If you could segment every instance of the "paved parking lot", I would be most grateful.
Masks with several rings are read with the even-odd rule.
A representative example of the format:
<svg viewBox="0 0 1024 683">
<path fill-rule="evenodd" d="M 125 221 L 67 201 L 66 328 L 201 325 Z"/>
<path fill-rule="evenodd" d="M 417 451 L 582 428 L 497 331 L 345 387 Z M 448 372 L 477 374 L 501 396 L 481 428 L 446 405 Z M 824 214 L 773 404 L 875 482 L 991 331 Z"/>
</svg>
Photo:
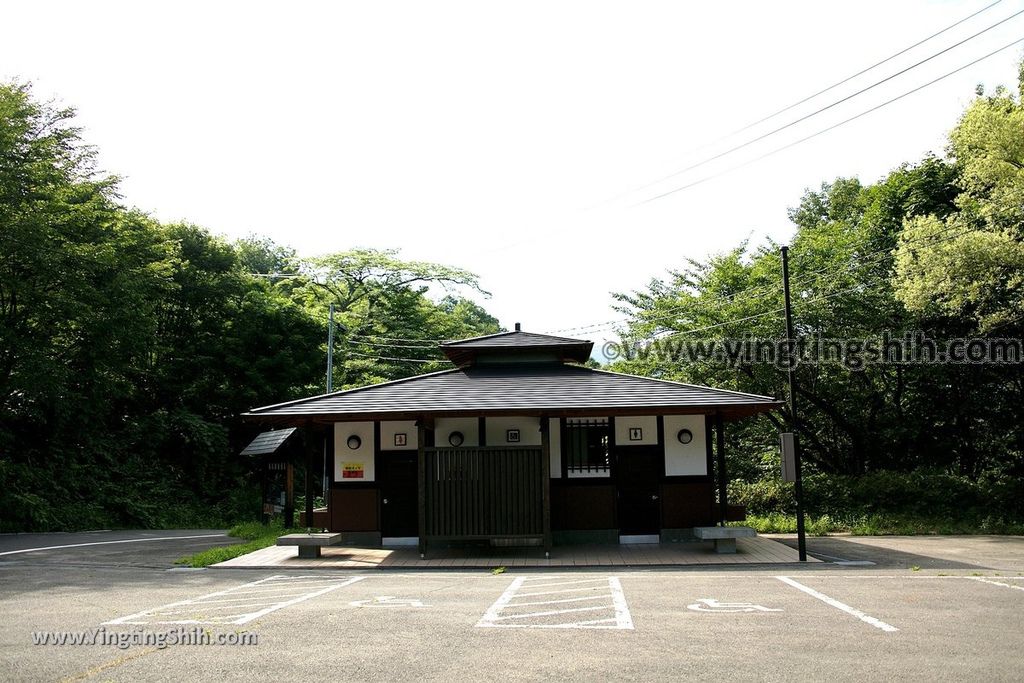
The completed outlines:
<svg viewBox="0 0 1024 683">
<path fill-rule="evenodd" d="M 6 619 L 0 634 L 0 677 L 4 680 L 163 680 L 167 679 L 292 680 L 299 678 L 355 680 L 616 679 L 780 680 L 797 678 L 1021 680 L 1024 613 L 1024 539 L 997 540 L 1007 552 L 985 556 L 986 539 L 975 539 L 986 562 L 997 559 L 1002 569 L 971 563 L 964 553 L 933 552 L 936 567 L 900 566 L 863 544 L 875 564 L 716 569 L 465 572 L 385 572 L 222 570 L 187 572 L 137 566 L 69 564 L 83 548 L 0 556 L 0 607 Z M 256 644 L 194 645 L 33 645 L 33 631 L 112 634 L 167 633 L 175 629 L 196 629 L 217 636 L 257 635 Z M 126 559 L 164 542 L 122 545 Z M 952 538 L 950 548 L 970 542 Z"/>
</svg>

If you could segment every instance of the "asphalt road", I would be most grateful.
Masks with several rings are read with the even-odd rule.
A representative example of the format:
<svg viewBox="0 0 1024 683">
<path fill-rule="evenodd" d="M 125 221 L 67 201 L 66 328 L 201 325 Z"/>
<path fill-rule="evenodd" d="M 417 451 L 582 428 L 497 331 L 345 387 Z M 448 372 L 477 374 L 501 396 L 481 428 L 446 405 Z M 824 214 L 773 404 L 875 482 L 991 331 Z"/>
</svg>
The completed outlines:
<svg viewBox="0 0 1024 683">
<path fill-rule="evenodd" d="M 121 567 L 127 566 L 166 569 L 173 566 L 176 560 L 212 547 L 238 543 L 237 539 L 229 537 L 224 530 L 210 529 L 206 530 L 129 530 L 62 533 L 0 534 L 0 567 L 33 566 L 56 566 L 79 565 Z"/>
<path fill-rule="evenodd" d="M 0 536 L 0 680 L 25 680 L 517 680 L 788 680 L 799 679 L 1020 680 L 1024 674 L 1020 652 L 1024 644 L 1024 538 L 985 537 L 884 539 L 810 538 L 811 553 L 872 564 L 693 569 L 467 572 L 173 570 L 173 559 L 229 539 L 213 537 L 108 544 L 104 541 L 139 538 L 139 533 Z M 134 646 L 33 644 L 33 632 L 167 635 L 192 620 L 209 637 L 255 635 L 259 642 L 246 646 L 214 645 Z M 2 555 L 27 548 L 98 542 L 104 544 Z M 216 534 L 212 531 L 158 532 L 151 537 Z"/>
</svg>

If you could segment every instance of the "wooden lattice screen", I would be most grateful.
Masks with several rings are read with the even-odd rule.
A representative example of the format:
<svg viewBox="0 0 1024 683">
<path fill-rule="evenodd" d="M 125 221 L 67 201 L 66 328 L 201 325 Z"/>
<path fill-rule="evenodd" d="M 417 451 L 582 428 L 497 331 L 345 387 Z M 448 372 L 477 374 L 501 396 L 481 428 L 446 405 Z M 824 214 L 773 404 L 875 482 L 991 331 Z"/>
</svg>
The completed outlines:
<svg viewBox="0 0 1024 683">
<path fill-rule="evenodd" d="M 543 488 L 545 475 L 542 448 L 525 447 L 481 447 L 425 449 L 426 469 L 425 509 L 427 538 L 433 540 L 468 540 L 473 539 L 543 537 Z"/>
</svg>

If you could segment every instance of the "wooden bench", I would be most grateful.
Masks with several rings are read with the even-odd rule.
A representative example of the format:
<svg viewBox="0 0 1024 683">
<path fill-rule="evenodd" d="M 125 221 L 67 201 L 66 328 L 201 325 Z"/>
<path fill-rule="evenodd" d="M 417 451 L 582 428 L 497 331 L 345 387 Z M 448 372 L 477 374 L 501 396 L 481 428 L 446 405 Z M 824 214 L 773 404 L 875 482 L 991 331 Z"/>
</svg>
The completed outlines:
<svg viewBox="0 0 1024 683">
<path fill-rule="evenodd" d="M 341 544 L 342 538 L 342 533 L 295 533 L 277 537 L 276 546 L 298 546 L 298 558 L 313 559 L 321 557 L 321 547 Z"/>
<path fill-rule="evenodd" d="M 756 533 L 752 528 L 739 526 L 727 527 L 712 526 L 710 527 L 695 527 L 693 531 L 696 538 L 703 540 L 713 540 L 716 553 L 737 553 L 736 538 L 755 537 Z"/>
</svg>

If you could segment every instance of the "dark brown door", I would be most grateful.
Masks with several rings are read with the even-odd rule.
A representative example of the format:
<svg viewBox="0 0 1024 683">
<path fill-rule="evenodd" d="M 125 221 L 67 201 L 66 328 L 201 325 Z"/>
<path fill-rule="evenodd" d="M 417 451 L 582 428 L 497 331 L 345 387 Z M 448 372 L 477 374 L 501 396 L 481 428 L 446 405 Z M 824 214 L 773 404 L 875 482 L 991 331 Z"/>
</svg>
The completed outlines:
<svg viewBox="0 0 1024 683">
<path fill-rule="evenodd" d="M 382 482 L 382 525 L 381 529 L 383 537 L 414 537 L 418 535 L 418 508 L 417 451 L 393 451 L 382 453 L 378 461 L 382 466 L 381 478 Z"/>
<path fill-rule="evenodd" d="M 618 506 L 620 533 L 624 535 L 657 534 L 661 529 L 661 516 L 660 485 L 663 469 L 663 456 L 659 447 L 624 447 L 617 449 L 616 466 L 616 475 L 618 490 Z"/>
</svg>

